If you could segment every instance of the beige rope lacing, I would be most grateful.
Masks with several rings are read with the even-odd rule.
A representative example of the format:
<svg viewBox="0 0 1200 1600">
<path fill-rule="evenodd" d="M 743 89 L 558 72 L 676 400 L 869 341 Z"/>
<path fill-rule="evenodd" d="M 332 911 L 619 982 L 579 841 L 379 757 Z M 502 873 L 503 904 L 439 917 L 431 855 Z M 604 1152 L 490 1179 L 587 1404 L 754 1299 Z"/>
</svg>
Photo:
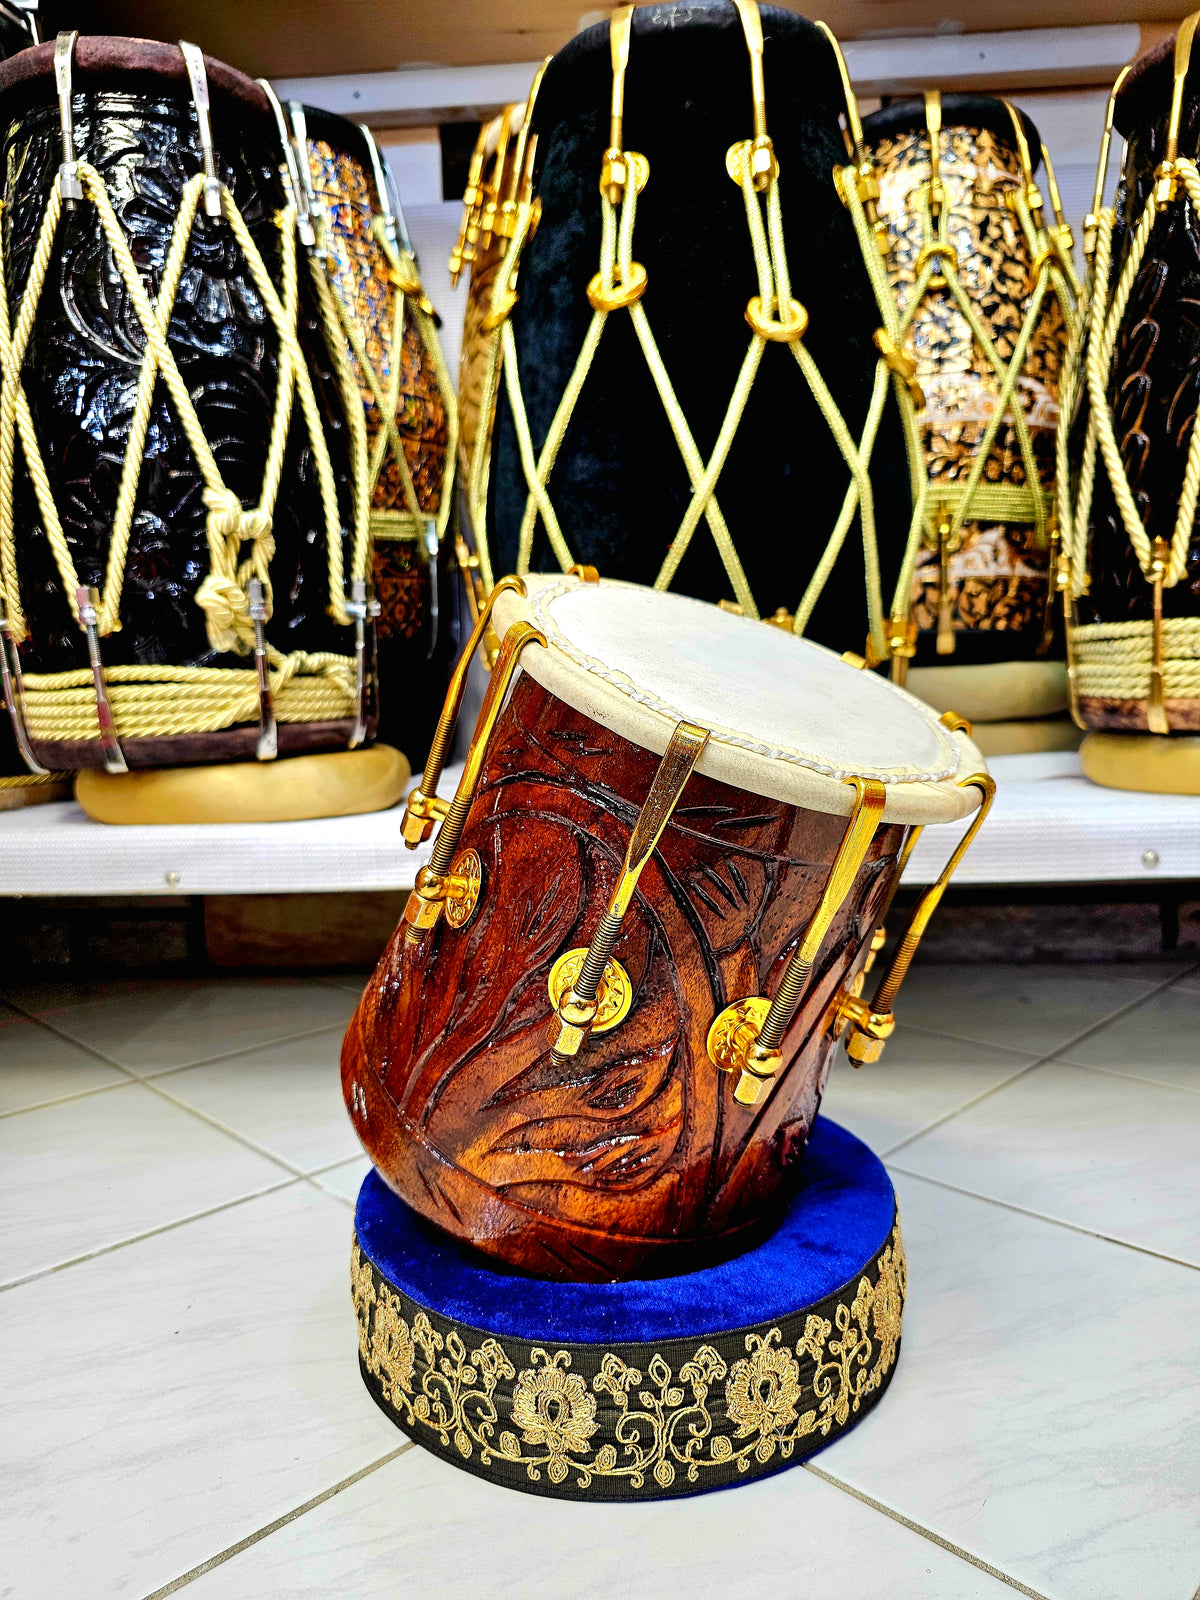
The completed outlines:
<svg viewBox="0 0 1200 1600">
<path fill-rule="evenodd" d="M 518 541 L 517 573 L 528 572 L 537 522 L 541 520 L 556 559 L 565 571 L 576 563 L 547 487 L 610 315 L 626 309 L 691 484 L 692 497 L 655 580 L 655 589 L 668 589 L 702 519 L 707 523 L 738 603 L 747 615 L 758 617 L 758 609 L 717 497 L 717 485 L 751 395 L 767 343 L 787 343 L 851 476 L 836 523 L 795 615 L 793 628 L 802 634 L 857 513 L 862 529 L 869 626 L 877 654 L 885 653 L 873 500 L 868 466 L 887 396 L 888 374 L 880 362 L 861 438 L 855 440 L 803 339 L 808 316 L 793 298 L 783 233 L 778 164 L 771 153 L 769 174 L 759 190 L 755 157 L 770 146 L 758 114 L 761 103 L 756 92 L 756 136 L 730 151 L 730 171 L 742 187 L 758 290 L 746 313 L 753 331 L 710 459 L 704 461 L 672 384 L 641 299 L 644 271 L 632 257 L 641 159 L 617 145 L 608 153 L 621 159 L 628 174 L 616 202 L 601 184 L 601 241 L 599 271 L 588 290 L 594 309 L 574 368 L 539 452 L 532 440 L 520 382 L 515 338 L 508 317 L 516 301 L 516 282 L 522 250 L 536 221 L 538 202 L 527 194 L 521 199 L 515 234 L 495 276 L 488 320 L 492 332 L 480 403 L 481 417 L 489 416 L 503 371 L 528 493 Z M 480 428 L 468 486 L 468 503 L 476 530 L 485 530 L 488 451 L 486 431 Z M 755 34 L 762 40 L 757 6 L 736 0 L 755 68 Z M 486 537 L 478 537 L 481 574 L 488 589 L 494 583 Z M 617 7 L 613 31 L 626 26 L 633 6 Z"/>
<path fill-rule="evenodd" d="M 1200 214 L 1200 171 L 1194 158 L 1178 156 L 1180 112 L 1199 12 L 1182 22 L 1175 44 L 1174 88 L 1165 155 L 1141 211 L 1127 235 L 1128 246 L 1116 283 L 1112 284 L 1114 207 L 1101 207 L 1116 97 L 1126 73 L 1120 75 L 1110 95 L 1093 211 L 1088 220 L 1094 251 L 1087 278 L 1085 315 L 1069 353 L 1069 405 L 1079 400 L 1087 420 L 1077 479 L 1069 480 L 1066 432 L 1061 429 L 1058 452 L 1059 511 L 1062 533 L 1073 703 L 1080 697 L 1145 702 L 1152 732 L 1169 732 L 1162 701 L 1200 696 L 1200 618 L 1162 618 L 1161 596 L 1185 578 L 1200 491 L 1200 418 L 1192 418 L 1175 521 L 1170 540 L 1153 540 L 1142 518 L 1121 457 L 1109 393 L 1118 338 L 1157 218 L 1178 200 L 1181 185 L 1195 213 Z M 1097 467 L 1103 465 L 1124 530 L 1154 598 L 1154 620 L 1077 624 L 1072 606 L 1090 586 L 1088 539 Z"/>
<path fill-rule="evenodd" d="M 999 382 L 996 401 L 965 482 L 932 484 L 926 469 L 915 401 L 897 376 L 897 393 L 908 439 L 915 491 L 909 535 L 893 598 L 892 618 L 907 619 L 911 609 L 915 568 L 922 544 L 934 533 L 935 501 L 949 512 L 948 539 L 955 540 L 967 520 L 1029 522 L 1035 526 L 1038 545 L 1049 548 L 1050 493 L 1042 489 L 1025 410 L 1016 389 L 1048 293 L 1053 292 L 1060 303 L 1069 336 L 1076 324 L 1073 270 L 1065 264 L 1060 245 L 1036 219 L 1029 203 L 1032 175 L 1027 150 L 1021 150 L 1026 183 L 1012 191 L 1014 209 L 1034 263 L 1034 283 L 1010 360 L 1004 362 L 960 279 L 956 251 L 949 236 L 950 203 L 941 204 L 935 219 L 927 185 L 911 197 L 921 218 L 923 259 L 902 312 L 890 286 L 878 232 L 872 227 L 854 182 L 855 168 L 845 168 L 840 186 L 854 220 L 892 349 L 899 350 L 929 292 L 944 285 L 963 316 L 978 351 Z M 1026 479 L 1024 484 L 985 484 L 982 475 L 1005 415 L 1011 416 Z"/>
<path fill-rule="evenodd" d="M 163 379 L 202 477 L 210 567 L 194 598 L 205 612 L 209 644 L 217 651 L 248 655 L 255 645 L 246 586 L 257 577 L 270 604 L 273 519 L 295 401 L 299 402 L 315 463 L 325 522 L 330 614 L 338 625 L 348 626 L 336 486 L 313 386 L 296 332 L 298 297 L 294 212 L 287 206 L 276 218 L 281 238 L 281 291 L 277 289 L 228 187 L 220 187 L 222 214 L 234 234 L 279 340 L 277 387 L 259 503 L 247 509 L 225 484 L 169 345 L 167 334 L 205 181 L 200 173 L 185 183 L 156 300 L 151 302 L 112 206 L 103 177 L 91 164 L 80 161 L 76 170 L 85 197 L 94 207 L 146 340 L 96 620 L 100 637 L 120 630 L 120 602 L 156 381 Z M 15 642 L 29 636 L 20 593 L 13 507 L 15 456 L 18 436 L 52 554 L 76 621 L 79 579 L 54 500 L 23 384 L 22 369 L 51 263 L 63 203 L 57 183 L 51 188 L 15 324 L 11 320 L 3 271 L 0 275 L 0 572 Z M 116 667 L 107 669 L 119 733 L 129 738 L 190 729 L 180 722 L 185 696 L 166 686 L 192 685 L 206 693 L 205 727 L 222 727 L 257 715 L 256 674 L 235 669 Z M 328 653 L 282 652 L 267 646 L 273 681 L 285 698 L 280 720 L 327 720 L 347 716 L 353 701 L 353 667 L 348 658 Z M 76 703 L 80 673 L 27 674 L 26 715 L 34 737 L 95 737 L 94 698 L 82 720 L 66 709 Z M 174 709 L 170 716 L 154 712 L 155 685 Z M 302 696 L 293 682 L 297 677 L 314 677 Z M 65 721 L 79 732 L 48 732 Z M 226 683 L 224 696 L 217 695 L 215 679 Z"/>
</svg>

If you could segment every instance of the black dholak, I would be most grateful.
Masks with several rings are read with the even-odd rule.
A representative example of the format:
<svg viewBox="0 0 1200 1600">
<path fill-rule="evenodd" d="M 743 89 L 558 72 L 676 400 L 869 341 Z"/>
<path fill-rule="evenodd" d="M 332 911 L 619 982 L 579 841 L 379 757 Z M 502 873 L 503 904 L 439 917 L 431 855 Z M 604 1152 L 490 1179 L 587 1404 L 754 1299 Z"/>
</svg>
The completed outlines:
<svg viewBox="0 0 1200 1600">
<path fill-rule="evenodd" d="M 311 275 L 299 245 L 283 154 L 282 116 L 262 87 L 190 46 L 64 35 L 0 65 L 0 136 L 3 142 L 3 306 L 0 323 L 6 375 L 0 402 L 0 560 L 8 689 L 13 716 L 35 760 L 48 769 L 190 765 L 344 749 L 370 741 L 373 719 L 368 613 L 369 527 L 355 505 L 347 440 L 348 379 L 331 356 Z"/>
<path fill-rule="evenodd" d="M 1076 410 L 1070 440 L 1070 483 L 1062 500 L 1072 691 L 1077 719 L 1091 731 L 1081 753 L 1089 775 L 1115 786 L 1200 792 L 1200 542 L 1195 520 L 1200 481 L 1199 427 L 1200 326 L 1195 311 L 1200 283 L 1200 88 L 1193 58 L 1197 14 L 1184 21 L 1177 36 L 1142 58 L 1118 79 L 1110 103 L 1093 211 L 1084 230 L 1088 265 L 1084 335 L 1067 374 Z M 1112 127 L 1127 141 L 1115 208 L 1101 206 Z"/>
<path fill-rule="evenodd" d="M 876 546 L 902 547 L 911 498 L 899 420 L 874 335 L 881 322 L 853 218 L 833 169 L 852 169 L 839 119 L 847 116 L 847 84 L 831 34 L 791 12 L 742 0 L 700 0 L 696 3 L 617 7 L 610 22 L 580 32 L 544 69 L 532 108 L 485 327 L 492 337 L 481 387 L 481 415 L 496 411 L 491 439 L 482 427 L 466 490 L 486 576 L 592 564 L 603 574 L 728 603 L 839 647 L 861 649 L 869 617 L 877 655 L 885 652 Z"/>
</svg>

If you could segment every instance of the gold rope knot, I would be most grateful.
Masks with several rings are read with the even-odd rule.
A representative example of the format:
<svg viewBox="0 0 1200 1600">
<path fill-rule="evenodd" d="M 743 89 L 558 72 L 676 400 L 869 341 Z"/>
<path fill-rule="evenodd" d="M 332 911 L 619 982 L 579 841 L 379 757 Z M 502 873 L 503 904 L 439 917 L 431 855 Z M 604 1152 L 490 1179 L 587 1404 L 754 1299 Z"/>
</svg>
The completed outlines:
<svg viewBox="0 0 1200 1600">
<path fill-rule="evenodd" d="M 255 636 L 244 585 L 253 574 L 266 578 L 275 549 L 270 516 L 258 507 L 245 508 L 237 495 L 225 488 L 204 491 L 204 499 L 208 509 L 206 521 L 211 569 L 197 591 L 194 602 L 205 611 L 209 641 L 216 650 L 247 654 L 253 649 Z M 252 548 L 250 559 L 237 569 L 242 546 L 248 542 Z"/>
<path fill-rule="evenodd" d="M 245 593 L 235 579 L 209 573 L 196 591 L 195 603 L 205 611 L 208 636 L 213 648 L 219 651 L 247 654 L 253 646 L 254 634 L 248 613 L 248 601 Z"/>
</svg>

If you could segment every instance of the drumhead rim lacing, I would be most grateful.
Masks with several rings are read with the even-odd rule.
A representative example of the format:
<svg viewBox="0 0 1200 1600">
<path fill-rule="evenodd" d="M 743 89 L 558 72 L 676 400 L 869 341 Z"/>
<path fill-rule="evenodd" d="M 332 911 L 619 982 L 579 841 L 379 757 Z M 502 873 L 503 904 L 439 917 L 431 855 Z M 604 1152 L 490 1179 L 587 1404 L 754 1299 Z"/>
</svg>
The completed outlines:
<svg viewBox="0 0 1200 1600">
<path fill-rule="evenodd" d="M 158 294 L 153 303 L 136 267 L 100 171 L 84 160 L 73 171 L 82 197 L 93 205 L 146 341 L 97 616 L 100 637 L 120 629 L 119 608 L 146 439 L 158 378 L 166 385 L 202 477 L 211 569 L 193 598 L 205 610 L 208 638 L 214 649 L 248 655 L 256 643 L 247 590 L 252 579 L 260 580 L 269 605 L 273 513 L 297 399 L 313 453 L 324 514 L 329 576 L 329 611 L 337 625 L 349 626 L 344 593 L 342 541 L 335 480 L 311 379 L 297 336 L 298 294 L 294 209 L 287 204 L 275 219 L 281 235 L 281 290 L 276 287 L 228 186 L 219 183 L 220 214 L 233 231 L 279 341 L 277 386 L 262 488 L 257 506 L 245 507 L 224 482 L 166 337 L 198 209 L 212 180 L 199 172 L 185 183 Z M 52 184 L 15 325 L 11 321 L 0 241 L 0 565 L 14 642 L 29 636 L 20 593 L 13 513 L 15 454 L 18 433 L 47 537 L 75 620 L 80 620 L 76 593 L 80 585 L 54 500 L 22 379 L 23 364 L 49 269 L 64 202 L 60 178 Z M 314 664 L 321 658 L 303 651 L 286 655 L 267 644 L 270 667 L 284 685 L 301 673 L 317 672 L 311 714 L 285 720 L 339 720 L 352 712 L 352 695 L 342 691 L 342 672 Z M 51 704 L 58 691 L 70 689 L 73 674 L 30 674 L 26 709 L 31 731 L 38 736 L 45 716 L 54 721 L 61 712 Z M 144 717 L 128 711 L 120 731 L 133 738 L 142 734 Z M 354 544 L 356 577 L 369 556 L 365 532 Z M 172 671 L 184 674 L 231 670 L 183 667 Z M 242 693 L 231 685 L 230 704 L 241 704 Z M 95 736 L 95 722 L 78 737 Z"/>
</svg>

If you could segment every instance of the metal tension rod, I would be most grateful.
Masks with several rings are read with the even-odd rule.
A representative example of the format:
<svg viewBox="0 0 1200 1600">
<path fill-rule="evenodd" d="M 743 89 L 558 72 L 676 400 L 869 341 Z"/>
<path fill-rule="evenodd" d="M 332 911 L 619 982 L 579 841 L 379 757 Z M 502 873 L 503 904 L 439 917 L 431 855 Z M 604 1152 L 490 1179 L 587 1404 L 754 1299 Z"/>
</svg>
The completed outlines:
<svg viewBox="0 0 1200 1600">
<path fill-rule="evenodd" d="M 446 697 L 419 787 L 409 795 L 401 825 L 401 833 L 407 848 L 413 849 L 431 837 L 435 823 L 447 814 L 449 804 L 437 797 L 436 791 L 451 743 L 465 690 L 470 664 L 486 633 L 496 601 L 501 595 L 512 592 L 524 598 L 527 589 L 521 578 L 510 576 L 500 580 L 480 607 L 470 636 L 451 677 Z"/>
<path fill-rule="evenodd" d="M 855 790 L 854 807 L 817 908 L 773 998 L 751 997 L 729 1005 L 714 1021 L 708 1037 L 708 1056 L 719 1070 L 738 1073 L 733 1098 L 742 1105 L 756 1105 L 782 1065 L 781 1044 L 806 985 L 813 964 L 835 918 L 850 893 L 878 827 L 886 801 L 885 787 L 878 781 L 854 777 L 846 780 Z"/>
<path fill-rule="evenodd" d="M 626 1016 L 632 996 L 630 980 L 622 967 L 611 958 L 640 877 L 659 842 L 710 735 L 708 730 L 682 720 L 673 732 L 631 836 L 622 869 L 599 926 L 587 949 L 568 950 L 555 964 L 550 977 L 550 995 L 558 1017 L 553 1052 L 557 1059 L 564 1060 L 579 1053 L 592 1031 L 607 1031 Z M 602 1001 L 608 1014 L 600 1019 Z"/>
<path fill-rule="evenodd" d="M 894 1003 L 922 936 L 952 877 L 987 816 L 995 794 L 995 782 L 988 774 L 974 774 L 958 783 L 961 788 L 973 787 L 980 791 L 981 800 L 968 828 L 934 884 L 927 888 L 919 901 L 900 940 L 891 966 L 869 1002 L 853 995 L 845 996 L 835 1020 L 835 1032 L 848 1023 L 851 1031 L 846 1044 L 848 1056 L 855 1065 L 878 1060 L 895 1026 Z"/>
<path fill-rule="evenodd" d="M 482 867 L 474 850 L 457 854 L 467 816 L 474 799 L 487 748 L 508 689 L 516 673 L 523 650 L 532 643 L 546 647 L 546 637 L 528 621 L 516 621 L 507 630 L 483 701 L 456 795 L 446 810 L 429 865 L 421 869 L 405 909 L 406 941 L 415 943 L 424 931 L 435 926 L 448 902 L 456 902 L 454 914 L 446 913 L 456 928 L 464 925 L 474 910 L 482 885 Z"/>
</svg>

